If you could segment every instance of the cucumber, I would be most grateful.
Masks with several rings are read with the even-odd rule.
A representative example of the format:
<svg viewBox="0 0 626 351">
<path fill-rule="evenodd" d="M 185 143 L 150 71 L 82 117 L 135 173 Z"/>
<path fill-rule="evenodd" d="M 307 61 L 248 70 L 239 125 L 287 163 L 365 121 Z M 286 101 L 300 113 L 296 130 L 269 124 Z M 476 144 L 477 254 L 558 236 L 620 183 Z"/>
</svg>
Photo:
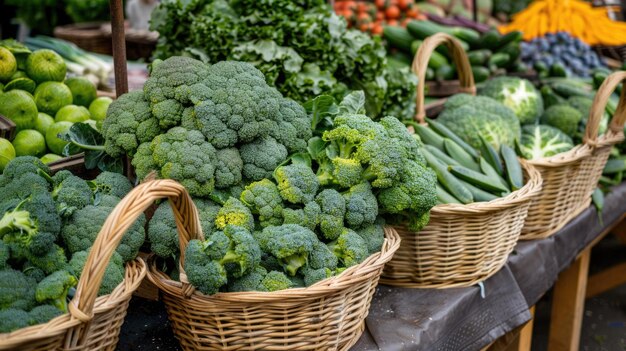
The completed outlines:
<svg viewBox="0 0 626 351">
<path fill-rule="evenodd" d="M 477 66 L 484 65 L 492 54 L 490 50 L 484 49 L 480 49 L 482 50 L 476 50 L 468 52 L 467 55 L 471 65 L 475 65 Z"/>
<path fill-rule="evenodd" d="M 497 30 L 493 29 L 484 33 L 481 38 L 480 42 L 480 46 L 487 49 L 493 49 L 497 48 L 500 44 L 500 40 L 501 36 L 499 32 Z"/>
<path fill-rule="evenodd" d="M 453 159 L 457 160 L 460 164 L 468 168 L 478 172 L 480 169 L 479 165 L 471 156 L 471 155 L 466 152 L 458 145 L 450 139 L 444 137 L 444 148 L 448 155 L 450 155 Z"/>
<path fill-rule="evenodd" d="M 435 76 L 436 80 L 441 80 L 441 81 L 454 79 L 456 75 L 456 68 L 453 66 L 448 65 L 444 65 L 439 67 L 435 70 Z"/>
<path fill-rule="evenodd" d="M 606 164 L 603 171 L 603 174 L 608 175 L 612 175 L 621 172 L 626 171 L 626 159 L 624 158 L 619 158 L 617 159 L 609 159 Z"/>
<path fill-rule="evenodd" d="M 539 61 L 533 65 L 533 68 L 539 73 L 546 73 L 546 75 L 549 71 L 549 67 L 544 63 Z"/>
<path fill-rule="evenodd" d="M 552 83 L 551 86 L 555 93 L 565 98 L 568 98 L 574 96 L 582 96 L 587 97 L 593 99 L 595 94 L 591 91 L 582 88 L 576 83 L 568 83 L 566 79 L 561 81 Z"/>
<path fill-rule="evenodd" d="M 425 144 L 433 146 L 442 151 L 444 151 L 444 139 L 436 133 L 431 129 L 423 125 L 419 124 L 411 124 L 414 128 L 416 132 Z"/>
<path fill-rule="evenodd" d="M 567 77 L 567 74 L 566 67 L 561 63 L 558 62 L 553 64 L 550 68 L 550 76 L 553 77 Z"/>
<path fill-rule="evenodd" d="M 459 204 L 461 203 L 453 196 L 449 193 L 438 183 L 437 183 L 436 187 L 436 191 L 438 202 L 441 204 L 448 204 L 452 203 Z"/>
<path fill-rule="evenodd" d="M 411 48 L 410 49 L 413 56 L 416 54 L 420 46 L 422 45 L 423 41 L 421 40 L 413 40 L 411 44 Z"/>
<path fill-rule="evenodd" d="M 394 48 L 396 48 L 408 54 L 412 53 L 411 52 L 411 45 L 414 39 L 407 29 L 399 26 L 384 26 L 383 31 L 383 37 L 387 42 L 388 45 Z"/>
<path fill-rule="evenodd" d="M 480 66 L 471 66 L 472 72 L 474 79 L 475 82 L 478 83 L 486 81 L 489 77 L 490 76 L 490 72 L 487 68 Z"/>
<path fill-rule="evenodd" d="M 495 192 L 500 193 L 508 191 L 498 180 L 478 172 L 473 171 L 465 167 L 461 166 L 448 166 L 448 171 L 460 179 L 468 182 L 482 189 Z"/>
<path fill-rule="evenodd" d="M 500 48 L 496 53 L 504 53 L 509 55 L 509 63 L 515 62 L 520 56 L 521 54 L 521 50 L 520 46 L 518 42 L 512 42 Z"/>
<path fill-rule="evenodd" d="M 482 173 L 494 179 L 498 179 L 499 182 L 508 189 L 509 185 L 504 178 L 501 177 L 497 172 L 485 159 L 481 157 L 479 161 Z"/>
<path fill-rule="evenodd" d="M 480 135 L 479 136 L 481 143 L 481 147 L 480 149 L 481 155 L 497 172 L 501 176 L 503 176 L 503 169 L 502 162 L 498 154 L 492 146 Z"/>
<path fill-rule="evenodd" d="M 424 152 L 430 152 L 434 157 L 438 159 L 447 166 L 454 165 L 461 165 L 460 163 L 442 151 L 433 146 L 425 144 L 424 147 L 427 151 Z"/>
<path fill-rule="evenodd" d="M 428 164 L 436 173 L 439 183 L 452 195 L 462 203 L 465 204 L 473 202 L 473 196 L 470 191 L 461 184 L 460 181 L 449 172 L 446 166 L 439 161 L 432 155 L 425 151 L 424 155 Z"/>
<path fill-rule="evenodd" d="M 392 58 L 397 61 L 402 63 L 407 66 L 411 66 L 412 62 L 412 58 L 408 54 L 401 52 L 398 51 L 388 56 L 388 58 Z"/>
<path fill-rule="evenodd" d="M 610 73 L 603 70 L 597 70 L 593 73 L 593 77 L 594 89 L 598 89 L 600 86 L 608 76 Z"/>
<path fill-rule="evenodd" d="M 471 192 L 475 202 L 485 202 L 493 200 L 498 198 L 499 196 L 493 194 L 478 188 L 469 183 L 462 180 L 460 180 L 461 184 L 462 184 Z"/>
<path fill-rule="evenodd" d="M 522 38 L 523 34 L 521 31 L 513 31 L 499 37 L 498 45 L 496 46 L 501 47 L 502 47 L 513 42 L 520 42 Z"/>
<path fill-rule="evenodd" d="M 544 85 L 540 90 L 544 103 L 544 107 L 547 108 L 554 105 L 567 103 L 566 102 L 566 100 L 562 97 L 556 94 L 549 85 Z"/>
<path fill-rule="evenodd" d="M 446 126 L 435 120 L 427 118 L 426 120 L 430 128 L 443 137 L 451 139 L 464 149 L 468 153 L 474 158 L 480 157 L 478 151 L 464 141 L 457 135 L 450 130 Z"/>
<path fill-rule="evenodd" d="M 511 62 L 511 58 L 509 54 L 499 52 L 494 54 L 489 58 L 488 63 L 490 66 L 493 65 L 499 68 L 501 68 L 505 67 Z"/>
<path fill-rule="evenodd" d="M 517 190 L 523 187 L 523 175 L 521 165 L 514 150 L 507 145 L 503 144 L 501 147 L 501 153 L 506 169 L 507 180 L 510 186 L 513 191 Z"/>
<path fill-rule="evenodd" d="M 406 27 L 408 31 L 414 38 L 423 40 L 437 33 L 442 32 L 450 35 L 461 40 L 470 45 L 474 45 L 478 43 L 480 39 L 479 33 L 469 28 L 457 27 L 448 27 L 437 24 L 433 22 L 424 20 L 420 21 L 414 21 L 409 22 Z"/>
<path fill-rule="evenodd" d="M 524 73 L 525 72 L 529 71 L 530 67 L 527 64 L 520 60 L 518 60 L 513 64 L 512 68 L 514 72 Z"/>
</svg>

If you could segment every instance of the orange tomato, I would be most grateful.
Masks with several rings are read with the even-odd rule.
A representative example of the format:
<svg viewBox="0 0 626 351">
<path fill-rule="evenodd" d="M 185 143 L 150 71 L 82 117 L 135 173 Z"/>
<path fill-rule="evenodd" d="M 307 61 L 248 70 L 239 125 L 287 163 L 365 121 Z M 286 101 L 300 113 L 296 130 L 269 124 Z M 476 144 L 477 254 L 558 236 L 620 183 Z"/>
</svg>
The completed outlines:
<svg viewBox="0 0 626 351">
<path fill-rule="evenodd" d="M 398 0 L 397 3 L 400 10 L 406 10 L 412 3 L 412 1 L 408 0 Z"/>
<path fill-rule="evenodd" d="M 416 19 L 419 14 L 419 13 L 418 9 L 414 8 L 411 8 L 406 11 L 406 16 L 409 18 Z"/>
<path fill-rule="evenodd" d="M 368 20 L 366 21 L 371 21 L 371 17 L 368 13 L 364 12 L 362 12 L 357 15 L 357 20 L 361 21 Z"/>
<path fill-rule="evenodd" d="M 386 9 L 385 14 L 387 19 L 396 19 L 400 17 L 400 11 L 398 7 L 396 6 L 391 6 Z"/>
<path fill-rule="evenodd" d="M 371 33 L 375 35 L 381 35 L 383 32 L 383 26 L 381 22 L 377 22 L 375 23 L 374 23 L 371 29 Z"/>
<path fill-rule="evenodd" d="M 396 19 L 386 20 L 387 25 L 392 26 L 398 26 L 398 21 Z"/>
<path fill-rule="evenodd" d="M 380 11 L 378 11 L 377 13 L 376 11 L 375 19 L 377 20 L 381 20 L 385 19 L 384 13 Z"/>
<path fill-rule="evenodd" d="M 372 23 L 362 23 L 359 27 L 360 30 L 364 32 L 369 32 L 372 27 Z"/>
<path fill-rule="evenodd" d="M 375 6 L 379 9 L 384 9 L 386 5 L 386 0 L 375 0 Z"/>
</svg>

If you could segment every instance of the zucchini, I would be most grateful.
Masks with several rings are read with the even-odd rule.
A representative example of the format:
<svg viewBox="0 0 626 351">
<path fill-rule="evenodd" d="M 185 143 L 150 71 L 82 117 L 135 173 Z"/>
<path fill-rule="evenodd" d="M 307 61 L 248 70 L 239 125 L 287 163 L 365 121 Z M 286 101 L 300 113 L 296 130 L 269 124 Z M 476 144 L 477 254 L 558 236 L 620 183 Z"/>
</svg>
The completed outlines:
<svg viewBox="0 0 626 351">
<path fill-rule="evenodd" d="M 388 56 L 388 58 L 392 58 L 397 61 L 402 63 L 407 66 L 411 66 L 412 62 L 410 55 L 398 51 Z"/>
<path fill-rule="evenodd" d="M 460 163 L 442 151 L 433 146 L 425 144 L 424 147 L 429 152 L 447 166 L 454 165 L 461 165 Z"/>
<path fill-rule="evenodd" d="M 498 198 L 499 196 L 493 194 L 478 188 L 467 182 L 462 180 L 460 180 L 461 184 L 462 184 L 471 192 L 475 202 L 487 202 Z"/>
<path fill-rule="evenodd" d="M 489 77 L 491 72 L 487 68 L 480 66 L 471 66 L 472 72 L 474 79 L 475 82 L 478 83 L 486 81 Z"/>
<path fill-rule="evenodd" d="M 416 54 L 419 48 L 422 44 L 424 42 L 421 40 L 414 40 L 411 42 L 411 46 L 410 49 L 413 56 Z"/>
<path fill-rule="evenodd" d="M 434 156 L 427 152 L 423 152 L 429 167 L 435 171 L 438 180 L 441 185 L 452 195 L 462 203 L 465 204 L 473 202 L 473 196 L 471 192 L 461 184 L 459 180 L 450 173 L 445 165 L 438 161 Z M 453 167 L 459 167 L 458 165 Z"/>
<path fill-rule="evenodd" d="M 474 45 L 478 43 L 480 39 L 479 33 L 469 28 L 457 27 L 448 27 L 440 25 L 430 21 L 424 20 L 417 21 L 416 19 L 408 23 L 406 27 L 408 31 L 414 38 L 423 40 L 430 36 L 440 32 L 448 34 L 462 41 L 466 44 L 465 50 L 468 50 L 470 45 Z"/>
<path fill-rule="evenodd" d="M 466 152 L 458 145 L 450 139 L 446 138 L 444 140 L 444 148 L 448 155 L 457 161 L 462 165 L 466 167 L 475 171 L 480 171 L 479 165 L 471 156 L 471 155 Z"/>
<path fill-rule="evenodd" d="M 479 161 L 482 173 L 494 179 L 498 179 L 498 181 L 508 189 L 509 185 L 497 172 L 485 159 L 481 157 Z"/>
<path fill-rule="evenodd" d="M 529 67 L 527 64 L 520 60 L 517 60 L 513 65 L 512 69 L 515 72 L 523 73 L 529 71 L 530 68 Z"/>
<path fill-rule="evenodd" d="M 523 175 L 521 165 L 514 150 L 507 145 L 503 144 L 501 147 L 501 155 L 505 165 L 506 169 L 507 180 L 510 186 L 512 191 L 522 188 L 524 184 L 523 179 Z"/>
<path fill-rule="evenodd" d="M 489 58 L 488 63 L 489 66 L 495 66 L 499 68 L 501 68 L 505 67 L 511 62 L 511 58 L 509 54 L 499 52 L 494 54 Z"/>
<path fill-rule="evenodd" d="M 481 155 L 497 172 L 501 176 L 503 176 L 503 169 L 502 162 L 498 154 L 492 146 L 480 135 L 479 136 L 481 143 Z"/>
<path fill-rule="evenodd" d="M 509 55 L 509 63 L 513 63 L 514 62 L 519 58 L 521 54 L 521 50 L 520 46 L 518 42 L 512 42 L 508 44 L 499 49 L 496 53 L 504 53 Z"/>
<path fill-rule="evenodd" d="M 500 40 L 501 36 L 499 32 L 497 30 L 493 29 L 484 33 L 481 38 L 479 43 L 481 47 L 488 49 L 493 49 L 497 48 L 500 44 Z"/>
<path fill-rule="evenodd" d="M 484 49 L 480 49 L 482 50 L 476 50 L 468 52 L 467 55 L 471 65 L 478 65 L 476 66 L 484 65 L 492 54 L 490 50 Z"/>
<path fill-rule="evenodd" d="M 468 182 L 482 189 L 495 192 L 500 193 L 508 191 L 508 189 L 501 184 L 498 180 L 478 172 L 472 171 L 472 170 L 462 166 L 448 166 L 448 171 L 458 178 Z"/>
<path fill-rule="evenodd" d="M 435 147 L 443 152 L 444 150 L 444 139 L 436 133 L 431 129 L 423 125 L 419 124 L 411 124 L 414 128 L 416 132 L 424 143 L 428 145 Z"/>
<path fill-rule="evenodd" d="M 449 65 L 448 59 L 442 54 L 434 50 L 429 58 L 428 67 L 436 69 L 444 65 Z M 414 56 L 423 42 L 422 40 L 414 40 L 411 44 L 411 51 Z"/>
<path fill-rule="evenodd" d="M 426 120 L 430 128 L 443 137 L 453 140 L 455 142 L 474 158 L 478 158 L 479 156 L 478 151 L 464 141 L 457 135 L 449 129 L 446 126 L 435 120 L 426 118 Z"/>
<path fill-rule="evenodd" d="M 551 106 L 559 104 L 564 104 L 566 103 L 566 99 L 556 94 L 549 85 L 544 85 L 540 90 L 544 102 L 544 106 L 546 109 Z"/>
<path fill-rule="evenodd" d="M 567 77 L 567 71 L 565 66 L 561 63 L 558 62 L 553 64 L 550 68 L 550 76 L 553 77 Z"/>
<path fill-rule="evenodd" d="M 444 189 L 438 182 L 436 185 L 436 191 L 438 202 L 441 204 L 449 204 L 451 203 L 460 204 L 459 200 L 458 200 Z"/>
<path fill-rule="evenodd" d="M 435 76 L 436 80 L 444 81 L 447 80 L 453 80 L 456 76 L 456 68 L 453 66 L 448 65 L 445 65 L 441 66 L 435 70 Z"/>
<path fill-rule="evenodd" d="M 518 43 L 521 41 L 523 34 L 521 31 L 513 31 L 499 37 L 499 40 L 497 45 L 498 47 L 502 47 L 509 44 L 513 42 L 517 42 Z"/>
<path fill-rule="evenodd" d="M 603 174 L 606 175 L 612 175 L 621 172 L 626 171 L 626 158 L 619 158 L 615 159 L 610 159 L 607 161 L 603 170 Z"/>
<path fill-rule="evenodd" d="M 411 45 L 414 39 L 412 35 L 405 28 L 398 26 L 384 26 L 383 31 L 383 37 L 387 42 L 387 44 L 393 48 L 396 48 L 408 54 L 412 53 L 411 52 Z"/>
<path fill-rule="evenodd" d="M 544 63 L 539 61 L 533 65 L 533 68 L 539 73 L 546 73 L 546 75 L 549 71 L 549 67 Z"/>
<path fill-rule="evenodd" d="M 571 83 L 566 80 L 561 81 L 552 83 L 551 86 L 555 93 L 562 96 L 562 97 L 567 98 L 574 96 L 582 96 L 587 97 L 593 99 L 595 94 L 591 91 L 584 89 L 572 81 Z"/>
</svg>

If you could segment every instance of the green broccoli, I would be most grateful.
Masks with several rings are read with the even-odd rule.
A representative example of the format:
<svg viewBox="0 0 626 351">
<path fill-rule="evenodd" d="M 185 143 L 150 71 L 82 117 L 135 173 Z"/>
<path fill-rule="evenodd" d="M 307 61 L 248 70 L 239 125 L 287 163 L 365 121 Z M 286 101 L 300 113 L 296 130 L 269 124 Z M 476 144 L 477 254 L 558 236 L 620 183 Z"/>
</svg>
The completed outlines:
<svg viewBox="0 0 626 351">
<path fill-rule="evenodd" d="M 2 241 L 0 241 L 0 270 L 4 269 L 9 268 L 8 261 L 10 257 L 10 251 L 9 246 L 8 246 Z"/>
<path fill-rule="evenodd" d="M 284 200 L 294 204 L 305 204 L 312 201 L 317 193 L 319 187 L 319 183 L 317 177 L 310 167 L 299 163 L 279 167 L 275 170 L 274 175 L 281 196 Z"/>
<path fill-rule="evenodd" d="M 63 314 L 63 311 L 56 307 L 52 305 L 41 305 L 32 309 L 29 313 L 29 320 L 28 325 L 35 325 L 45 323 Z"/>
<path fill-rule="evenodd" d="M 133 186 L 126 176 L 123 175 L 123 174 L 105 171 L 99 174 L 92 182 L 96 187 L 98 191 L 102 194 L 115 196 L 120 199 L 124 197 L 132 190 Z"/>
<path fill-rule="evenodd" d="M 162 61 L 161 60 L 153 62 L 151 69 L 150 76 L 146 82 L 143 89 L 146 98 L 149 102 L 153 114 L 159 121 L 160 126 L 164 128 L 168 128 L 179 124 L 184 107 L 192 104 L 191 100 L 194 89 L 193 86 L 204 80 L 208 74 L 209 66 L 199 61 L 189 57 L 175 56 Z"/>
<path fill-rule="evenodd" d="M 274 271 L 272 270 L 281 271 L 282 269 L 282 265 L 277 258 L 268 253 L 262 252 L 262 256 L 260 264 L 260 266 L 268 271 Z M 257 238 L 256 234 L 254 238 Z"/>
<path fill-rule="evenodd" d="M 242 227 L 249 231 L 253 231 L 255 226 L 254 223 L 254 218 L 249 208 L 238 199 L 231 197 L 226 201 L 224 205 L 219 211 L 215 220 L 216 229 L 224 229 L 228 224 Z"/>
<path fill-rule="evenodd" d="M 326 268 L 314 269 L 306 267 L 303 270 L 304 278 L 304 282 L 307 287 L 312 285 L 324 279 L 330 278 L 333 274 L 333 270 Z"/>
<path fill-rule="evenodd" d="M 214 231 L 204 242 L 206 246 L 205 251 L 210 259 L 219 261 L 222 260 L 231 249 L 231 241 L 230 237 L 226 235 L 223 231 Z M 232 267 L 237 268 L 236 265 Z"/>
<path fill-rule="evenodd" d="M 152 172 L 156 172 L 158 168 L 155 161 L 153 160 L 151 148 L 151 142 L 146 142 L 139 145 L 131 163 L 134 168 L 139 180 L 142 180 Z"/>
<path fill-rule="evenodd" d="M 29 326 L 30 321 L 30 317 L 29 313 L 21 309 L 9 308 L 10 309 L 0 310 L 0 333 L 6 333 Z"/>
<path fill-rule="evenodd" d="M 84 208 L 73 213 L 71 217 L 67 219 L 61 231 L 61 235 L 69 252 L 73 254 L 79 251 L 87 250 L 92 246 L 104 223 L 113 209 L 112 207 L 88 205 Z M 136 222 L 132 225 L 124 236 L 116 251 L 120 254 L 125 262 L 132 260 L 137 256 L 139 250 L 145 239 L 145 216 L 142 214 Z"/>
<path fill-rule="evenodd" d="M 343 196 L 337 191 L 333 189 L 324 189 L 315 198 L 316 203 L 320 206 L 321 212 L 319 219 L 319 227 L 325 238 L 329 240 L 335 240 L 340 235 L 344 225 L 344 217 L 346 214 L 346 202 Z"/>
<path fill-rule="evenodd" d="M 24 199 L 34 194 L 45 193 L 49 193 L 50 184 L 47 179 L 40 175 L 32 173 L 24 173 L 24 174 L 13 178 L 0 188 L 0 197 L 1 201 L 5 201 L 13 199 Z"/>
<path fill-rule="evenodd" d="M 99 296 L 110 294 L 123 280 L 125 273 L 124 262 L 121 256 L 116 252 L 114 252 L 106 268 L 98 293 Z M 74 253 L 69 263 L 68 271 L 79 279 L 81 275 L 89 254 L 89 250 L 85 250 Z"/>
<path fill-rule="evenodd" d="M 242 174 L 244 166 L 239 150 L 235 148 L 224 148 L 216 151 L 215 187 L 219 189 L 227 188 L 240 183 L 242 180 Z"/>
<path fill-rule="evenodd" d="M 285 161 L 288 155 L 287 150 L 283 145 L 277 142 L 274 138 L 268 136 L 266 137 L 257 139 L 250 143 L 242 145 L 239 150 L 243 161 L 243 174 L 245 178 L 253 181 L 257 181 L 271 177 L 276 167 Z"/>
<path fill-rule="evenodd" d="M 208 295 L 217 293 L 221 287 L 227 283 L 227 273 L 222 264 L 215 260 L 210 259 L 207 253 L 207 245 L 201 241 L 193 239 L 189 242 L 185 252 L 185 261 L 184 265 L 186 274 L 188 279 L 191 284 L 203 293 Z"/>
<path fill-rule="evenodd" d="M 101 131 L 105 141 L 104 146 L 106 153 L 113 157 L 119 157 L 123 155 L 134 156 L 138 148 L 141 143 L 149 142 L 164 131 L 159 127 L 159 121 L 152 115 L 149 102 L 145 99 L 142 91 L 139 90 L 130 92 L 119 97 L 110 104 L 107 111 L 106 116 L 102 124 Z"/>
<path fill-rule="evenodd" d="M 344 267 L 350 267 L 360 263 L 367 258 L 369 254 L 367 242 L 353 230 L 348 229 L 344 229 L 338 239 L 328 244 L 329 249 L 335 254 Z"/>
<path fill-rule="evenodd" d="M 65 269 L 67 265 L 67 259 L 65 251 L 63 248 L 56 244 L 52 244 L 48 249 L 48 251 L 42 254 L 35 254 L 28 250 L 23 249 L 16 246 L 10 246 L 12 255 L 14 257 L 22 259 L 26 259 L 29 264 L 42 270 L 47 275 L 59 270 Z"/>
<path fill-rule="evenodd" d="M 306 204 L 303 209 L 283 208 L 282 215 L 284 219 L 284 224 L 297 224 L 307 228 L 313 231 L 317 226 L 320 222 L 321 216 L 321 209 L 320 205 L 313 201 Z"/>
<path fill-rule="evenodd" d="M 35 297 L 38 303 L 50 304 L 56 307 L 63 312 L 67 312 L 67 298 L 70 288 L 75 287 L 78 281 L 73 275 L 66 271 L 62 270 L 53 273 L 45 278 L 37 284 L 35 291 Z"/>
<path fill-rule="evenodd" d="M 267 274 L 267 270 L 261 266 L 257 266 L 255 269 L 247 274 L 240 277 L 229 282 L 228 287 L 228 291 L 232 292 L 257 291 L 261 289 L 261 283 Z"/>
<path fill-rule="evenodd" d="M 384 242 L 384 227 L 385 223 L 383 219 L 379 217 L 376 219 L 375 223 L 365 226 L 355 231 L 360 236 L 367 242 L 368 249 L 369 255 L 380 251 Z"/>
<path fill-rule="evenodd" d="M 288 289 L 293 287 L 294 283 L 283 273 L 278 271 L 269 271 L 265 276 L 261 282 L 259 290 L 264 291 L 270 292 Z"/>
<path fill-rule="evenodd" d="M 43 175 L 49 175 L 51 172 L 49 167 L 42 162 L 39 158 L 32 156 L 21 156 L 15 158 L 8 162 L 4 169 L 2 174 L 5 182 L 18 178 L 28 173 Z"/>
<path fill-rule="evenodd" d="M 283 202 L 277 187 L 270 179 L 261 179 L 263 180 L 249 184 L 242 193 L 240 198 L 242 202 L 250 208 L 253 214 L 257 214 L 259 217 L 260 225 L 263 227 L 281 225 L 283 222 L 283 218 L 282 214 L 283 210 Z"/>
<path fill-rule="evenodd" d="M 313 249 L 310 253 L 308 259 L 308 266 L 313 269 L 327 268 L 332 270 L 336 269 L 338 264 L 338 260 L 334 253 L 330 251 L 327 245 L 320 241 L 315 241 L 313 247 Z"/>
<path fill-rule="evenodd" d="M 279 113 L 272 118 L 276 124 L 270 131 L 270 135 L 287 148 L 290 154 L 306 151 L 307 141 L 312 137 L 311 118 L 302 106 L 293 100 L 289 99 L 281 99 L 280 104 Z"/>
<path fill-rule="evenodd" d="M 572 138 L 578 130 L 578 126 L 583 117 L 583 115 L 576 109 L 568 105 L 563 104 L 561 105 L 554 105 L 545 110 L 545 111 L 541 118 L 541 123 L 552 126 L 560 130 Z"/>
<path fill-rule="evenodd" d="M 345 200 L 345 206 L 346 210 L 345 215 L 345 221 L 347 226 L 351 228 L 357 228 L 373 224 L 378 214 L 378 202 L 369 183 L 365 182 L 352 186 L 347 192 L 342 193 Z M 381 190 L 385 191 L 386 189 Z"/>
<path fill-rule="evenodd" d="M 29 310 L 36 304 L 35 295 L 35 289 L 37 284 L 34 279 L 28 277 L 19 271 L 11 269 L 0 270 L 0 282 L 2 282 L 0 286 L 0 309 L 14 308 L 24 310 Z"/>
<path fill-rule="evenodd" d="M 145 178 L 153 169 L 158 171 L 159 178 L 178 180 L 189 192 L 193 196 L 206 197 L 213 191 L 215 183 L 214 175 L 215 171 L 216 152 L 214 148 L 198 130 L 187 130 L 181 127 L 174 127 L 167 132 L 154 138 L 150 145 L 150 154 L 144 154 L 144 150 L 136 154 L 132 161 L 139 178 Z M 143 157 L 151 157 L 151 161 L 146 161 Z M 154 168 L 142 168 L 147 166 L 154 166 Z"/>
<path fill-rule="evenodd" d="M 52 192 L 52 195 L 56 202 L 59 213 L 62 217 L 66 218 L 72 215 L 72 213 L 83 208 L 92 203 L 93 197 L 93 192 L 87 181 L 84 180 L 66 171 L 67 173 L 61 171 L 55 175 L 55 179 L 59 174 L 65 175 L 60 182 L 55 181 L 55 186 Z"/>
<path fill-rule="evenodd" d="M 23 264 L 22 268 L 22 272 L 28 277 L 35 279 L 36 282 L 40 282 L 42 280 L 46 277 L 46 274 L 41 268 L 34 266 L 31 262 L 27 261 Z"/>
<path fill-rule="evenodd" d="M 261 258 L 261 250 L 258 243 L 246 228 L 231 225 L 227 225 L 222 232 L 230 239 L 230 244 L 226 253 L 221 259 L 220 263 L 226 266 L 228 272 L 236 278 L 240 277 L 251 271 L 255 267 L 259 265 Z M 229 269 L 229 264 L 234 265 L 233 269 Z"/>
<path fill-rule="evenodd" d="M 272 226 L 264 228 L 259 241 L 262 250 L 276 257 L 283 266 L 284 270 L 291 276 L 294 276 L 301 267 L 307 264 L 309 255 L 313 250 L 315 242 L 318 241 L 317 237 L 314 232 L 304 227 L 294 224 L 287 224 L 280 226 Z"/>
<path fill-rule="evenodd" d="M 112 195 L 100 194 L 94 198 L 94 205 L 97 206 L 108 207 L 113 208 L 117 206 L 117 205 L 121 200 L 121 198 Z"/>
</svg>

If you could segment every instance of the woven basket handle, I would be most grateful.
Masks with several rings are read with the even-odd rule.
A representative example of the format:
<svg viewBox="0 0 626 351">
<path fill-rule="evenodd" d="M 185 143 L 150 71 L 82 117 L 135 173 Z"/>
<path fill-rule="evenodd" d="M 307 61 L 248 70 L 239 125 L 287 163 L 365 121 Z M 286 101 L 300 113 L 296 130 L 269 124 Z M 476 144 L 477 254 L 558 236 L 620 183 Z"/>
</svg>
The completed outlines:
<svg viewBox="0 0 626 351">
<path fill-rule="evenodd" d="M 135 188 L 125 197 L 120 202 L 109 215 L 98 235 L 91 249 L 84 268 L 74 297 L 68 306 L 72 316 L 84 322 L 89 322 L 93 316 L 93 308 L 105 271 L 110 259 L 127 230 L 131 227 L 144 211 L 153 205 L 155 201 L 167 197 L 172 207 L 181 240 L 186 242 L 192 238 L 203 238 L 197 210 L 190 196 L 182 185 L 172 180 L 153 180 L 141 184 Z"/>
<path fill-rule="evenodd" d="M 416 114 L 415 118 L 419 123 L 424 123 L 426 115 L 425 108 L 425 77 L 428 66 L 429 59 L 433 52 L 438 46 L 443 44 L 447 46 L 453 58 L 454 64 L 456 65 L 462 92 L 464 92 L 475 95 L 476 89 L 474 79 L 469 60 L 459 41 L 450 35 L 443 33 L 438 33 L 425 39 L 417 51 L 412 64 L 412 71 L 417 75 L 419 82 L 416 97 Z"/>
<path fill-rule="evenodd" d="M 620 83 L 626 82 L 626 71 L 619 71 L 611 74 L 607 77 L 599 88 L 595 96 L 589 118 L 587 124 L 583 141 L 590 144 L 594 144 L 597 138 L 601 119 L 602 119 L 605 109 L 610 97 Z M 612 132 L 617 133 L 622 132 L 626 118 L 626 89 L 622 89 L 618 105 L 609 127 Z"/>
</svg>

